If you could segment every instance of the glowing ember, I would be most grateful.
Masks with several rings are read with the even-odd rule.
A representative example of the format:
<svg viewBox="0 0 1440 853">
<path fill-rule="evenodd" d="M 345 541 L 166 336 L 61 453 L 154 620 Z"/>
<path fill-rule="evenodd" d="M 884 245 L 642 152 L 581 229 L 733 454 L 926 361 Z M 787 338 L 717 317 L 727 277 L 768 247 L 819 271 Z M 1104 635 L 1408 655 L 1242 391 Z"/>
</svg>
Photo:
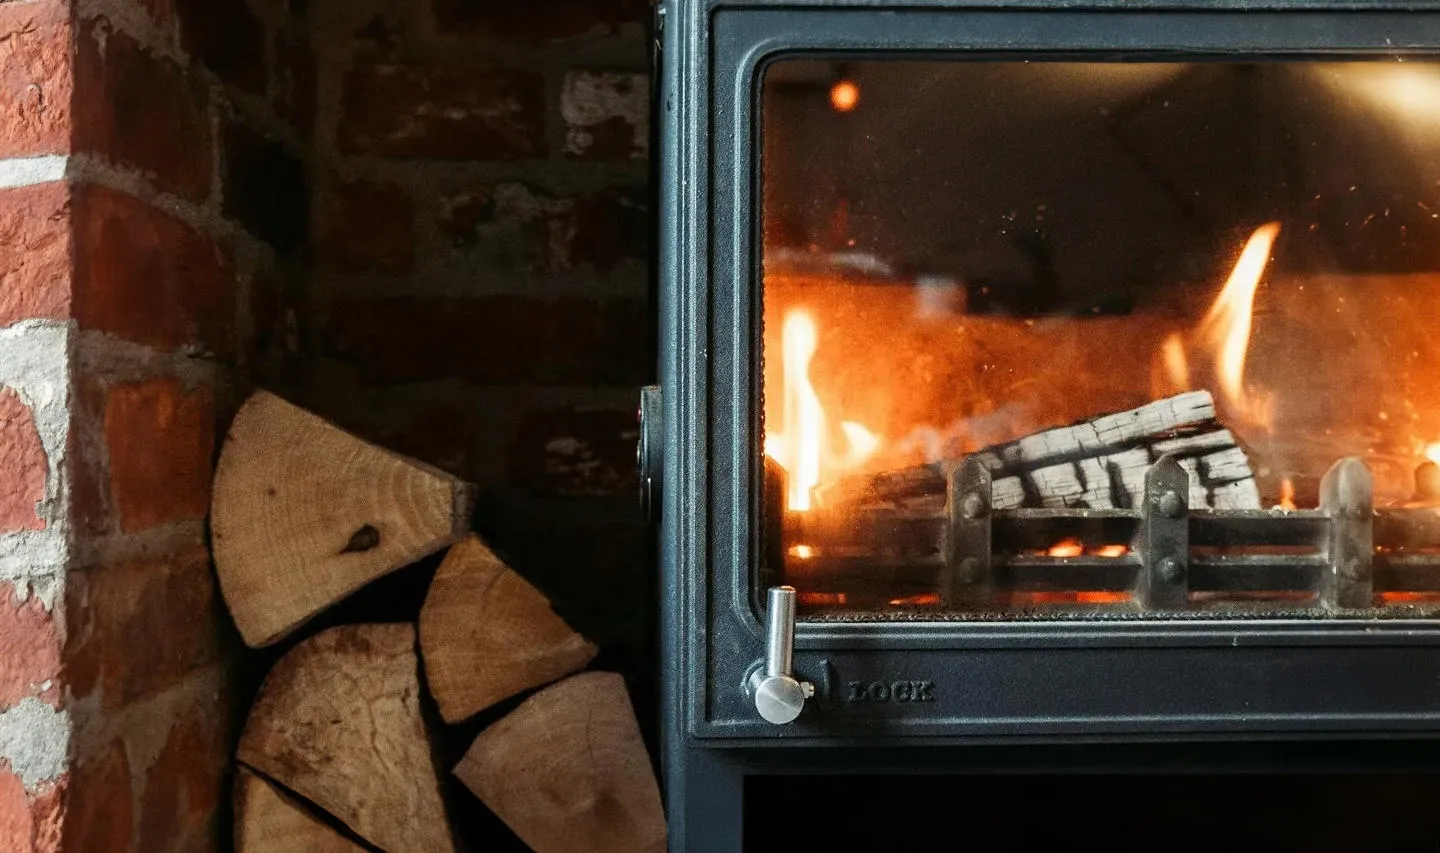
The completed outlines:
<svg viewBox="0 0 1440 853">
<path fill-rule="evenodd" d="M 1280 224 L 1272 222 L 1260 227 L 1247 242 L 1236 265 L 1207 316 L 1196 331 L 1214 353 L 1221 394 L 1235 411 L 1261 423 L 1267 419 L 1256 409 L 1261 404 L 1247 395 L 1244 383 L 1244 369 L 1251 336 L 1255 296 L 1269 261 L 1272 250 L 1280 231 Z"/>
<path fill-rule="evenodd" d="M 799 559 L 806 560 L 813 558 L 815 554 L 814 550 L 811 546 L 805 545 L 797 545 L 791 547 L 788 551 L 789 556 Z"/>
<path fill-rule="evenodd" d="M 1081 542 L 1076 539 L 1066 539 L 1052 546 L 1047 552 L 1047 556 L 1054 557 L 1078 557 L 1084 554 L 1084 548 Z"/>
<path fill-rule="evenodd" d="M 830 93 L 831 106 L 838 112 L 848 112 L 853 110 L 858 104 L 860 97 L 860 90 L 857 84 L 852 81 L 846 80 L 835 83 Z"/>
<path fill-rule="evenodd" d="M 942 597 L 937 593 L 928 593 L 892 599 L 888 602 L 891 607 L 919 607 L 936 606 L 942 604 Z"/>
<path fill-rule="evenodd" d="M 1094 551 L 1095 556 L 1114 558 L 1126 556 L 1129 552 L 1128 546 L 1122 545 L 1103 545 Z"/>
</svg>

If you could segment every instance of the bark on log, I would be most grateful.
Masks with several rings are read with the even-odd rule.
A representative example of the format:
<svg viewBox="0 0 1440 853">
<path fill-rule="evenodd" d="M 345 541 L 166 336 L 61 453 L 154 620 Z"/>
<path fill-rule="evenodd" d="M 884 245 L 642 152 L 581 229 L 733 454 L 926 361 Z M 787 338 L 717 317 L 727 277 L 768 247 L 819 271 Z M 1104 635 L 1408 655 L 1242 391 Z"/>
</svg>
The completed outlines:
<svg viewBox="0 0 1440 853">
<path fill-rule="evenodd" d="M 313 616 L 373 580 L 458 541 L 468 526 L 470 489 L 458 479 L 372 445 L 271 394 L 261 391 L 250 398 L 238 413 L 228 435 L 217 467 L 211 513 L 213 549 L 221 590 L 240 633 L 251 647 L 267 646 L 289 634 Z"/>
<path fill-rule="evenodd" d="M 420 714 L 415 629 L 409 624 L 345 625 L 322 632 L 298 645 L 278 662 L 266 679 L 243 732 L 237 760 L 330 813 L 366 841 L 391 853 L 447 853 L 454 850 L 427 735 Z"/>
<path fill-rule="evenodd" d="M 523 690 L 549 683 L 584 668 L 599 650 L 569 627 L 553 610 L 544 595 L 500 560 L 478 537 L 471 536 L 452 547 L 435 576 L 420 614 L 419 633 L 427 683 L 445 721 L 455 723 Z"/>
<path fill-rule="evenodd" d="M 354 853 L 366 853 L 364 849 L 319 819 L 298 801 L 247 769 L 241 768 L 237 775 L 235 786 L 235 853 Z"/>
<path fill-rule="evenodd" d="M 658 787 L 621 676 L 610 673 L 589 673 L 573 676 L 536 694 L 478 737 L 454 772 L 457 777 L 498 815 L 526 844 L 540 853 L 591 851 L 598 853 L 659 853 L 665 849 L 666 833 Z"/>
</svg>

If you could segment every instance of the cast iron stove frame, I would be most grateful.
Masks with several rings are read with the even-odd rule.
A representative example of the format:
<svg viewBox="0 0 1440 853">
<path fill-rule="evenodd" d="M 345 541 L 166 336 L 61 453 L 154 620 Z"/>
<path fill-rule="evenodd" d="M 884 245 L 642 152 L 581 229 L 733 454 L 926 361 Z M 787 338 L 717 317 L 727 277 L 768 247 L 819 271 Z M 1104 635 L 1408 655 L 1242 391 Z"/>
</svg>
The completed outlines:
<svg viewBox="0 0 1440 853">
<path fill-rule="evenodd" d="M 753 604 L 763 470 L 758 451 L 758 74 L 775 57 L 817 51 L 843 56 L 1175 59 L 1440 54 L 1440 2 L 1297 0 L 911 0 L 891 3 L 856 0 L 662 0 L 657 10 L 660 189 L 660 388 L 648 394 L 642 438 L 642 477 L 660 517 L 664 761 L 672 850 L 739 850 L 746 774 L 828 772 L 966 772 L 1051 766 L 1062 753 L 1067 769 L 1187 765 L 1186 741 L 1231 742 L 1205 753 L 1209 767 L 1354 767 L 1359 763 L 1434 767 L 1440 714 L 1440 620 L 1352 618 L 1342 610 L 1318 619 L 980 622 L 800 622 L 794 636 L 794 673 L 815 685 L 816 695 L 796 722 L 778 727 L 761 721 L 744 686 L 763 652 L 764 628 Z M 1352 555 L 1364 551 L 1366 512 L 1349 505 L 1332 524 L 1331 547 Z M 1337 749 L 1334 740 L 1406 740 L 1405 748 Z M 1338 603 L 1357 579 L 1353 571 L 1322 581 Z M 1168 574 L 1153 560 L 1142 576 L 1166 582 Z M 1168 743 L 1168 752 L 1136 752 L 1140 743 Z M 1266 759 L 1239 746 L 1266 742 Z M 1097 753 L 1083 745 L 1129 743 Z"/>
</svg>

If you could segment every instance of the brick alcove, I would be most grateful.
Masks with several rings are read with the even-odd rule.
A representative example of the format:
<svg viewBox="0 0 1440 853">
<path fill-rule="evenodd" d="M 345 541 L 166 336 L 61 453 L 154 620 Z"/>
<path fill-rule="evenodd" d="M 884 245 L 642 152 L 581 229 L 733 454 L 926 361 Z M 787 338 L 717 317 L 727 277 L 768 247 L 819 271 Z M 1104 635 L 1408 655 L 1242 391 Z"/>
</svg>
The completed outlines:
<svg viewBox="0 0 1440 853">
<path fill-rule="evenodd" d="M 228 790 L 235 734 L 263 671 L 281 650 L 245 651 L 219 601 L 207 548 L 208 496 L 216 448 L 237 406 L 254 387 L 269 387 L 374 441 L 466 477 L 483 489 L 477 527 L 580 630 L 605 649 L 604 667 L 626 673 L 642 721 L 652 717 L 648 535 L 633 505 L 634 389 L 649 379 L 647 0 L 555 0 L 537 7 L 487 0 L 14 0 L 0 4 L 0 533 L 0 851 L 193 851 L 229 848 Z"/>
</svg>

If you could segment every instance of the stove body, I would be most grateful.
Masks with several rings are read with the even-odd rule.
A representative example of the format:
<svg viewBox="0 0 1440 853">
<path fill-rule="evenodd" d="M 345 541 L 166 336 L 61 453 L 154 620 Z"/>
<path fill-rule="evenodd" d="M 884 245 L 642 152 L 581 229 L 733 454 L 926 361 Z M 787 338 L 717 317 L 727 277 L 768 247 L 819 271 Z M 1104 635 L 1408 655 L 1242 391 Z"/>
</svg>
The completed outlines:
<svg viewBox="0 0 1440 853">
<path fill-rule="evenodd" d="M 767 100 L 766 82 L 785 63 L 825 63 L 824 75 L 791 74 L 794 90 L 827 92 L 834 112 L 865 108 L 867 69 L 888 63 L 1309 63 L 1440 58 L 1440 3 L 1322 0 L 661 0 L 656 38 L 660 48 L 661 384 L 642 406 L 642 469 L 648 499 L 661 529 L 664 711 L 661 721 L 672 850 L 740 850 L 746 777 L 804 773 L 938 773 L 1054 767 L 1343 767 L 1372 761 L 1430 762 L 1429 740 L 1440 730 L 1440 583 L 1427 509 L 1378 506 L 1366 470 L 1339 462 L 1316 487 L 1318 507 L 1287 513 L 1202 506 L 1185 481 L 1195 470 L 1156 462 L 1128 505 L 1002 509 L 990 490 L 1004 473 L 978 464 L 931 465 L 942 479 L 937 503 L 897 533 L 893 526 L 867 536 L 917 538 L 936 544 L 919 559 L 856 559 L 896 580 L 890 608 L 832 606 L 866 597 L 847 582 L 815 581 L 782 568 L 800 541 L 779 531 L 797 516 L 776 505 L 783 483 L 765 459 L 765 290 L 771 238 L 763 202 L 766 116 L 781 113 L 783 101 Z M 1063 533 L 1102 529 L 1122 545 L 1118 555 L 1055 556 L 1045 545 Z M 992 606 L 994 589 L 1082 590 L 1061 608 Z M 1045 306 L 986 307 L 987 287 L 969 291 L 969 313 L 1043 317 Z M 1218 605 L 1197 604 L 1198 591 L 1286 591 L 1257 605 L 1238 593 Z M 1237 536 L 1267 545 L 1236 557 L 1223 550 Z M 860 79 L 858 107 L 837 87 L 853 75 Z M 1390 544 L 1413 545 L 1414 556 L 1386 559 Z M 1349 342 L 1328 354 L 1346 360 Z"/>
</svg>

